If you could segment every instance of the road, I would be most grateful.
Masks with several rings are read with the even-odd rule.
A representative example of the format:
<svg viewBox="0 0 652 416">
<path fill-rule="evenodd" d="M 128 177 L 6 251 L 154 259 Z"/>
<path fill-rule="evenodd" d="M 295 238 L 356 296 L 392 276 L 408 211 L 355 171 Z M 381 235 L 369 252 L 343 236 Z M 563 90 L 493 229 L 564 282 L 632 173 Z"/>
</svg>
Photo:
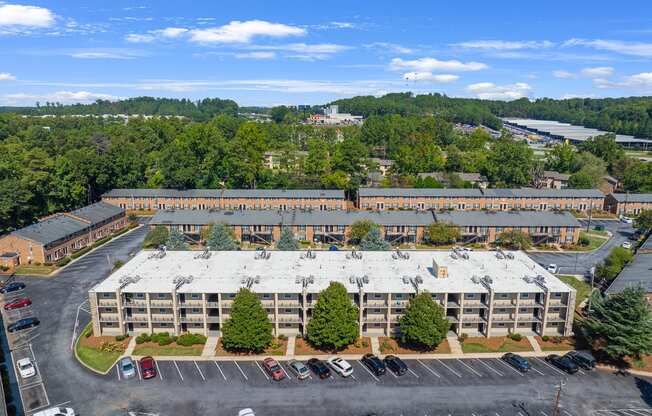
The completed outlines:
<svg viewBox="0 0 652 416">
<path fill-rule="evenodd" d="M 612 248 L 619 246 L 634 232 L 631 224 L 626 224 L 619 221 L 609 220 L 591 220 L 591 228 L 598 224 L 604 225 L 606 230 L 612 231 L 613 236 L 608 242 L 598 249 L 592 252 L 558 253 L 527 253 L 531 258 L 542 265 L 555 264 L 559 267 L 559 274 L 569 274 L 586 275 L 590 269 L 598 264 L 608 255 Z M 580 222 L 586 227 L 587 221 L 581 220 Z"/>
<path fill-rule="evenodd" d="M 565 377 L 542 361 L 533 361 L 534 371 L 522 376 L 498 360 L 435 360 L 409 361 L 411 372 L 399 378 L 389 374 L 375 378 L 357 362 L 353 362 L 355 379 L 311 380 L 300 382 L 295 379 L 275 383 L 267 379 L 255 362 L 159 362 L 159 377 L 153 380 L 122 380 L 114 369 L 105 377 L 90 372 L 75 361 L 71 349 L 74 322 L 78 314 L 81 322 L 77 333 L 90 318 L 86 311 L 87 290 L 108 275 L 114 261 L 118 259 L 125 261 L 138 250 L 145 233 L 144 227 L 111 242 L 76 262 L 53 278 L 24 278 L 28 286 L 24 293 L 33 299 L 35 312 L 42 322 L 31 340 L 34 357 L 38 362 L 49 405 L 67 404 L 83 415 L 159 415 L 163 416 L 236 415 L 239 408 L 252 407 L 258 416 L 327 415 L 433 415 L 550 416 L 557 385 L 566 378 L 561 402 L 564 416 L 599 415 L 593 411 L 608 409 L 640 409 L 632 415 L 646 415 L 652 404 L 651 380 L 599 371 Z"/>
</svg>

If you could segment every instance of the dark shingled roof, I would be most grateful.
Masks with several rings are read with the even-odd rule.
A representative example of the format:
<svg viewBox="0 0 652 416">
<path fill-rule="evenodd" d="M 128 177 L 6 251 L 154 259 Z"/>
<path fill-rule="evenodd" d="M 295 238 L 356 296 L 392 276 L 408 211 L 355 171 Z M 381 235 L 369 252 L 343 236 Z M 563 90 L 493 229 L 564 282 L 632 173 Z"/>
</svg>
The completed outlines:
<svg viewBox="0 0 652 416">
<path fill-rule="evenodd" d="M 12 232 L 11 234 L 45 245 L 49 244 L 58 240 L 65 239 L 71 235 L 82 231 L 90 227 L 88 224 L 82 221 L 60 214 Z"/>
<path fill-rule="evenodd" d="M 121 208 L 114 205 L 103 202 L 98 202 L 73 211 L 70 214 L 80 218 L 88 222 L 92 226 L 93 226 L 101 222 L 124 212 L 124 209 Z"/>
<path fill-rule="evenodd" d="M 627 264 L 605 292 L 608 294 L 612 294 L 621 293 L 626 287 L 636 287 L 640 286 L 648 293 L 652 293 L 652 253 L 638 253 L 628 265 Z"/>
<path fill-rule="evenodd" d="M 238 198 L 242 197 L 257 198 L 312 198 L 316 199 L 320 198 L 341 199 L 345 199 L 344 190 L 300 189 L 192 189 L 188 190 L 162 189 L 114 189 L 102 195 L 106 197 L 145 197 L 149 198 L 160 197 L 171 197 L 175 198 L 188 197 L 193 198 L 202 197 L 217 198 L 221 197 L 226 198 Z"/>
<path fill-rule="evenodd" d="M 360 188 L 358 192 L 360 197 L 402 197 L 404 196 L 411 197 L 481 197 L 482 193 L 480 189 L 468 188 Z"/>
<path fill-rule="evenodd" d="M 543 197 L 554 198 L 558 197 L 563 198 L 603 198 L 604 194 L 600 191 L 596 189 L 546 189 L 524 188 L 501 189 L 497 188 L 487 189 L 461 188 L 359 188 L 359 195 L 362 197 L 371 197 L 375 196 L 398 197 L 404 196 L 411 197 L 480 197 L 482 196 L 498 198 L 513 197 Z"/>
<path fill-rule="evenodd" d="M 652 193 L 639 193 L 641 194 L 633 193 L 612 193 L 611 196 L 619 202 L 623 202 L 628 201 L 626 202 L 641 203 L 652 203 Z"/>
<path fill-rule="evenodd" d="M 518 197 L 516 198 L 525 197 L 570 198 L 604 198 L 604 194 L 600 191 L 596 189 L 547 189 L 525 188 L 503 189 L 491 188 L 493 189 L 484 189 L 483 192 L 486 197 Z"/>
<path fill-rule="evenodd" d="M 476 226 L 521 227 L 538 226 L 561 227 L 578 227 L 581 225 L 574 216 L 567 212 L 533 211 L 501 211 L 497 212 L 491 211 L 452 211 L 448 212 L 435 213 L 436 221 L 449 222 L 459 226 Z"/>
</svg>

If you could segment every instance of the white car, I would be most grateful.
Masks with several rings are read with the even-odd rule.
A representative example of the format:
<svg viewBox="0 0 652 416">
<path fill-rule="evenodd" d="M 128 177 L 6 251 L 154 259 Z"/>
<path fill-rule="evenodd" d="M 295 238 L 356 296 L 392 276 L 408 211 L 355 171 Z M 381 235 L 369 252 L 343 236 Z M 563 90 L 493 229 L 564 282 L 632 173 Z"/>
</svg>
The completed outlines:
<svg viewBox="0 0 652 416">
<path fill-rule="evenodd" d="M 46 409 L 33 414 L 33 416 L 75 416 L 75 412 L 72 408 L 56 407 Z"/>
<path fill-rule="evenodd" d="M 25 379 L 32 377 L 36 375 L 36 369 L 33 364 L 30 358 L 24 358 L 17 361 L 16 364 L 19 371 L 20 376 Z"/>
<path fill-rule="evenodd" d="M 250 408 L 244 408 L 246 409 L 242 409 L 238 412 L 238 416 L 255 416 L 255 415 L 254 411 Z"/>
<path fill-rule="evenodd" d="M 556 274 L 558 271 L 558 266 L 555 264 L 549 264 L 546 269 L 546 270 L 552 274 Z"/>
<path fill-rule="evenodd" d="M 631 224 L 633 223 L 633 219 L 629 217 L 623 216 L 621 216 L 620 219 L 623 223 Z"/>
<path fill-rule="evenodd" d="M 335 372 L 344 377 L 347 377 L 353 374 L 353 368 L 348 362 L 343 359 L 339 357 L 332 357 L 327 360 L 327 363 Z"/>
<path fill-rule="evenodd" d="M 622 247 L 626 249 L 631 249 L 632 247 L 632 243 L 630 241 L 626 241 L 622 243 Z"/>
</svg>

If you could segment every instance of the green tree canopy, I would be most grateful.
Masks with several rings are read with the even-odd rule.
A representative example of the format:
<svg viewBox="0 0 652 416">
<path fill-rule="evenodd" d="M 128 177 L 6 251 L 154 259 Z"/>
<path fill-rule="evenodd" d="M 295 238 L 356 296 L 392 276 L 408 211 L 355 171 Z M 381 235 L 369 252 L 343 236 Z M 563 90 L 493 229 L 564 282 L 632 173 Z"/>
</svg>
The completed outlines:
<svg viewBox="0 0 652 416">
<path fill-rule="evenodd" d="M 605 259 L 605 260 L 596 267 L 596 277 L 610 281 L 614 279 L 620 272 L 624 266 L 632 260 L 633 256 L 631 251 L 622 247 L 615 247 Z"/>
<path fill-rule="evenodd" d="M 385 241 L 381 233 L 380 228 L 374 226 L 363 238 L 360 243 L 360 249 L 364 251 L 384 251 L 388 250 L 392 247 L 389 242 Z"/>
<path fill-rule="evenodd" d="M 499 234 L 497 238 L 497 242 L 501 247 L 510 249 L 519 250 L 526 250 L 532 246 L 532 241 L 529 235 L 520 230 L 511 230 L 505 231 Z"/>
<path fill-rule="evenodd" d="M 401 339 L 404 343 L 426 349 L 433 349 L 445 339 L 450 325 L 441 306 L 434 302 L 430 293 L 425 292 L 419 294 L 411 299 L 404 315 L 399 319 Z"/>
<path fill-rule="evenodd" d="M 491 181 L 508 186 L 525 186 L 531 182 L 531 174 L 534 163 L 533 151 L 525 141 L 516 141 L 509 137 L 505 137 L 495 141 L 492 146 L 487 162 L 486 169 L 487 176 Z"/>
<path fill-rule="evenodd" d="M 635 227 L 640 231 L 644 233 L 651 229 L 652 229 L 652 210 L 644 210 L 637 216 L 634 222 Z"/>
<path fill-rule="evenodd" d="M 188 250 L 188 246 L 186 242 L 183 234 L 175 228 L 174 228 L 169 232 L 169 236 L 165 244 L 167 250 L 176 251 L 181 251 Z"/>
<path fill-rule="evenodd" d="M 351 225 L 348 238 L 352 244 L 357 244 L 374 228 L 379 228 L 379 226 L 371 220 L 364 219 L 356 221 Z"/>
<path fill-rule="evenodd" d="M 644 354 L 652 354 L 652 315 L 650 311 L 645 291 L 640 288 L 627 288 L 621 293 L 610 295 L 605 297 L 596 290 L 592 296 L 591 310 L 587 319 L 583 321 L 582 329 L 584 334 L 593 343 L 593 348 L 606 354 L 613 359 L 622 359 L 627 356 L 638 358 Z"/>
<path fill-rule="evenodd" d="M 238 249 L 238 245 L 233 235 L 233 232 L 228 225 L 222 223 L 213 225 L 211 233 L 206 242 L 207 247 L 211 250 L 216 251 L 233 251 Z"/>
<path fill-rule="evenodd" d="M 169 236 L 169 232 L 167 228 L 162 225 L 158 225 L 149 231 L 144 240 L 143 245 L 144 248 L 157 248 L 160 246 L 165 245 L 168 240 Z"/>
<path fill-rule="evenodd" d="M 261 352 L 272 343 L 272 331 L 273 327 L 268 318 L 267 313 L 261 304 L 256 294 L 243 287 L 236 295 L 233 302 L 230 318 L 223 324 L 221 341 L 224 348 L 233 351 Z"/>
<path fill-rule="evenodd" d="M 307 338 L 310 343 L 319 348 L 330 350 L 337 350 L 345 347 L 355 341 L 359 337 L 358 309 L 352 302 L 348 295 L 346 288 L 340 283 L 336 282 L 331 282 L 329 287 L 320 292 L 319 297 L 313 311 L 312 317 L 308 323 L 307 332 Z"/>
<path fill-rule="evenodd" d="M 592 176 L 588 173 L 582 170 L 578 172 L 571 175 L 569 179 L 569 187 L 577 189 L 591 189 L 596 187 L 601 178 L 599 177 L 597 178 Z"/>
<path fill-rule="evenodd" d="M 278 250 L 285 251 L 294 251 L 299 250 L 300 246 L 292 231 L 289 227 L 283 227 L 278 241 L 276 247 Z"/>
<path fill-rule="evenodd" d="M 458 227 L 453 224 L 449 222 L 434 222 L 428 226 L 427 233 L 427 238 L 429 243 L 437 245 L 450 244 L 455 242 L 461 239 L 461 233 Z"/>
</svg>

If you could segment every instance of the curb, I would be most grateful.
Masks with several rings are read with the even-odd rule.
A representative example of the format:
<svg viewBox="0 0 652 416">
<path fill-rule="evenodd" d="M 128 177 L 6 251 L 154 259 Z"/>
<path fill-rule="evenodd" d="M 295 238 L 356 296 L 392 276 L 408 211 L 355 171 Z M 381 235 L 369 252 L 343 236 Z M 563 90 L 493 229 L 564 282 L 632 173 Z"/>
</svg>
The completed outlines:
<svg viewBox="0 0 652 416">
<path fill-rule="evenodd" d="M 104 376 L 108 374 L 112 370 L 115 365 L 123 356 L 119 356 L 108 369 L 104 372 L 91 367 L 84 362 L 80 359 L 77 353 L 77 347 L 83 332 L 82 331 L 76 341 L 73 350 L 73 354 L 77 362 L 81 364 L 82 366 L 96 374 Z"/>
<path fill-rule="evenodd" d="M 646 377 L 652 377 L 652 372 L 645 371 L 639 370 L 627 369 L 623 369 L 609 365 L 602 364 L 598 364 L 597 367 L 601 369 L 606 370 L 623 373 L 632 375 L 636 375 Z"/>
</svg>

